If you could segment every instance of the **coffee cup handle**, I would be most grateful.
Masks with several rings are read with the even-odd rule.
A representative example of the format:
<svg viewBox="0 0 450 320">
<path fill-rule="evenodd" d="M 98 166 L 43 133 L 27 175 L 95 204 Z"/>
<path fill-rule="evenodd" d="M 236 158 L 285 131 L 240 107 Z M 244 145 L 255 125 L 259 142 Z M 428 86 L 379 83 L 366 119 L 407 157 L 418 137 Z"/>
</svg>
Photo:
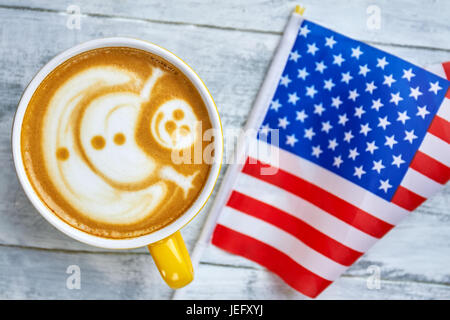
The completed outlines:
<svg viewBox="0 0 450 320">
<path fill-rule="evenodd" d="M 176 289 L 183 287 L 190 283 L 193 280 L 194 276 L 193 268 L 189 254 L 181 235 L 180 231 L 178 231 L 166 238 L 147 246 L 163 279 L 171 288 Z"/>
</svg>

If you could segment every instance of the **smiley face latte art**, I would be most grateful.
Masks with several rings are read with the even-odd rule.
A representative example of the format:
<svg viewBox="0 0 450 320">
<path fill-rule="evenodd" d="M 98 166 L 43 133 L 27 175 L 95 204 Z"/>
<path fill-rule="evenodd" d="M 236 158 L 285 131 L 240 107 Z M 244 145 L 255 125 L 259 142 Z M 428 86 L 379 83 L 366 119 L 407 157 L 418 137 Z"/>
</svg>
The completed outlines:
<svg viewBox="0 0 450 320">
<path fill-rule="evenodd" d="M 78 229 L 98 236 L 119 239 L 144 235 L 164 227 L 184 213 L 196 199 L 206 181 L 210 168 L 210 163 L 180 163 L 172 161 L 173 151 L 188 151 L 193 154 L 196 146 L 203 150 L 212 141 L 202 141 L 203 132 L 211 128 L 207 109 L 197 90 L 185 75 L 172 65 L 158 56 L 137 49 L 121 47 L 111 47 L 92 50 L 73 57 L 55 69 L 47 76 L 33 95 L 26 112 L 21 134 L 21 145 L 23 160 L 28 177 L 41 199 L 57 216 Z"/>
</svg>

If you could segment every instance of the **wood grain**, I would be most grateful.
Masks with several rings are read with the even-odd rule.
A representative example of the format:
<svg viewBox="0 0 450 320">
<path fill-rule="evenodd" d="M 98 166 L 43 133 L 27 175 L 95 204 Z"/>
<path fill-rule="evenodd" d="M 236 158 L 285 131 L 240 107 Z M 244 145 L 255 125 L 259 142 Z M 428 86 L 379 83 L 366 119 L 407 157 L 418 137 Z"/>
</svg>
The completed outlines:
<svg viewBox="0 0 450 320">
<path fill-rule="evenodd" d="M 15 176 L 10 147 L 10 131 L 16 106 L 25 87 L 36 72 L 54 55 L 82 41 L 105 36 L 130 36 L 145 39 L 163 46 L 179 55 L 198 72 L 209 88 L 218 106 L 224 128 L 232 130 L 243 126 L 294 3 L 289 2 L 254 0 L 243 5 L 235 0 L 226 2 L 170 1 L 133 1 L 111 2 L 77 1 L 83 14 L 81 30 L 66 29 L 66 8 L 72 1 L 0 1 L 0 175 L 2 180 L 0 191 L 0 298 L 103 298 L 169 298 L 172 291 L 164 286 L 146 250 L 142 248 L 124 252 L 112 252 L 78 243 L 53 228 L 36 212 L 24 195 Z M 324 298 L 450 298 L 450 186 L 426 202 L 379 242 L 324 294 Z M 335 1 L 327 0 L 319 2 L 305 1 L 308 18 L 359 39 L 368 41 L 380 48 L 421 65 L 450 60 L 449 23 L 450 6 L 441 1 L 424 0 L 420 8 L 408 5 L 406 1 L 378 1 L 382 14 L 382 30 L 368 33 L 365 23 L 368 1 L 353 1 L 351 10 Z M 186 290 L 185 296 L 191 298 L 277 298 L 298 299 L 302 296 L 293 292 L 276 277 L 255 264 L 212 247 L 205 252 L 194 284 Z M 79 264 L 86 277 L 86 287 L 77 292 L 64 289 L 67 264 Z M 211 200 L 202 213 L 181 232 L 192 249 L 210 207 Z M 365 285 L 369 265 L 380 266 L 384 285 L 382 290 L 368 290 Z M 232 140 L 225 143 L 232 149 Z"/>
<path fill-rule="evenodd" d="M 137 299 L 169 299 L 172 291 L 163 281 L 151 260 L 150 255 L 128 253 L 112 254 L 105 253 L 99 254 L 72 252 L 57 252 L 50 250 L 40 250 L 0 246 L 0 298 L 5 299 Z M 69 289 L 66 284 L 67 278 L 72 275 L 67 273 L 67 268 L 72 265 L 80 267 L 80 289 Z"/>
<path fill-rule="evenodd" d="M 127 19 L 170 24 L 191 25 L 240 31 L 244 30 L 256 32 L 281 34 L 286 22 L 286 18 L 292 11 L 296 4 L 300 4 L 306 8 L 306 16 L 310 19 L 319 23 L 335 29 L 349 36 L 362 40 L 383 43 L 434 48 L 450 49 L 450 43 L 446 40 L 450 30 L 448 19 L 450 13 L 450 8 L 445 0 L 426 0 L 414 2 L 406 0 L 364 0 L 352 1 L 326 0 L 318 1 L 312 0 L 290 1 L 276 0 L 271 1 L 263 0 L 249 0 L 244 2 L 237 0 L 222 1 L 218 0 L 203 1 L 151 0 L 122 0 L 119 4 L 112 0 L 99 2 L 86 0 L 80 1 L 64 1 L 38 0 L 18 2 L 13 0 L 1 0 L 0 5 L 61 13 L 65 13 L 69 5 L 74 4 L 79 5 L 82 15 L 105 18 Z M 369 30 L 366 25 L 367 13 L 367 7 L 375 4 L 380 8 L 381 20 L 381 30 Z"/>
</svg>

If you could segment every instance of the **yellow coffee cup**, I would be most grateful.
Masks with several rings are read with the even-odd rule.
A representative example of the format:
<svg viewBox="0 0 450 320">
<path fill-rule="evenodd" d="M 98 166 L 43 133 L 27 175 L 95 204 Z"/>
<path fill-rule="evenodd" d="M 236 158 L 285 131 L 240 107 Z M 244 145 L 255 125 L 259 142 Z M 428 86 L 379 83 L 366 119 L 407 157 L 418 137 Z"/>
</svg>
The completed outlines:
<svg viewBox="0 0 450 320">
<path fill-rule="evenodd" d="M 163 278 L 170 287 L 175 289 L 183 287 L 192 281 L 194 276 L 192 264 L 184 242 L 181 236 L 180 229 L 192 220 L 200 211 L 206 203 L 211 194 L 218 177 L 220 170 L 223 152 L 223 133 L 217 108 L 207 88 L 200 78 L 186 63 L 169 51 L 154 44 L 141 40 L 129 38 L 118 37 L 98 39 L 86 42 L 67 50 L 58 55 L 46 64 L 35 76 L 25 90 L 19 103 L 13 123 L 12 136 L 12 149 L 15 167 L 20 182 L 26 194 L 39 213 L 50 223 L 65 234 L 77 240 L 93 246 L 111 249 L 127 249 L 147 246 Z M 192 205 L 179 217 L 168 225 L 149 234 L 133 238 L 119 239 L 104 238 L 90 234 L 73 227 L 58 217 L 48 208 L 35 191 L 30 182 L 25 171 L 21 149 L 21 132 L 24 115 L 30 100 L 41 82 L 58 66 L 74 56 L 87 51 L 104 47 L 128 47 L 147 51 L 161 57 L 176 67 L 187 76 L 198 91 L 206 106 L 213 130 L 216 134 L 213 141 L 214 153 L 209 174 L 202 190 Z"/>
</svg>

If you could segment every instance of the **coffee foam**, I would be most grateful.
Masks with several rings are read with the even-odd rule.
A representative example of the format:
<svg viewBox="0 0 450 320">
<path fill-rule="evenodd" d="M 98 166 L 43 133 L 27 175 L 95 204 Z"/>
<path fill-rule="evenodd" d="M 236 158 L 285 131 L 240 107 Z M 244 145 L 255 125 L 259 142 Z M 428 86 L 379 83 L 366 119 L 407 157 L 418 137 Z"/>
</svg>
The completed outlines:
<svg viewBox="0 0 450 320">
<path fill-rule="evenodd" d="M 59 83 L 54 81 L 55 88 L 47 98 L 46 108 L 42 115 L 39 141 L 42 164 L 32 150 L 24 158 L 25 166 L 33 172 L 30 177 L 36 176 L 35 187 L 54 212 L 76 227 L 98 235 L 118 238 L 145 234 L 165 225 L 182 213 L 195 200 L 206 178 L 209 165 L 174 165 L 170 159 L 171 150 L 190 149 L 202 137 L 198 133 L 198 124 L 205 121 L 206 108 L 195 94 L 171 94 L 171 90 L 187 86 L 185 77 L 174 86 L 178 79 L 166 70 L 151 64 L 147 65 L 148 70 L 144 74 L 120 64 L 103 64 L 91 64 L 72 74 Z M 45 169 L 45 178 L 37 176 L 36 163 Z M 22 137 L 30 143 L 32 137 L 26 135 L 23 128 Z M 51 190 L 46 189 L 46 184 L 51 185 Z M 27 164 L 27 158 L 31 158 L 31 162 Z M 210 127 L 209 118 L 206 127 Z"/>
</svg>

